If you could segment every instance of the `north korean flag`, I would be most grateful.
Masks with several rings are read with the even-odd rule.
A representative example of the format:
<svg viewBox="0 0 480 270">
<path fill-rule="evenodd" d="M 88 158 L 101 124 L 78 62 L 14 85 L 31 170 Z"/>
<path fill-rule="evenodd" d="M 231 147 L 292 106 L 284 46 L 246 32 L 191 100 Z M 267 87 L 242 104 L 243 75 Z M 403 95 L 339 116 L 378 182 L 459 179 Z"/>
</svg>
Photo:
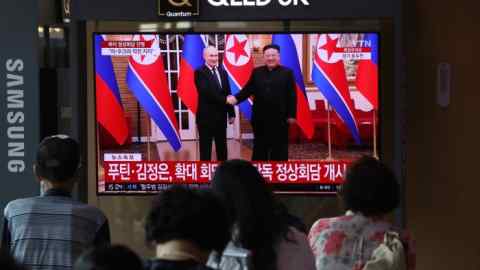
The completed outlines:
<svg viewBox="0 0 480 270">
<path fill-rule="evenodd" d="M 225 40 L 225 50 L 223 62 L 223 65 L 228 75 L 230 87 L 233 95 L 237 94 L 247 83 L 254 68 L 253 60 L 251 52 L 251 42 L 246 34 L 236 34 L 234 35 L 226 35 Z M 243 102 L 239 104 L 240 112 L 249 120 L 251 120 L 252 110 L 252 106 L 253 104 L 251 98 L 247 98 L 247 102 Z"/>
<path fill-rule="evenodd" d="M 339 51 L 337 46 L 340 36 L 339 34 L 321 34 L 318 38 L 313 62 L 312 75 L 312 79 L 339 117 L 345 124 L 350 131 L 356 143 L 361 144 L 357 122 L 354 115 L 354 106 L 350 94 L 342 55 Z"/>
<path fill-rule="evenodd" d="M 177 152 L 181 147 L 181 143 L 178 126 L 173 107 L 172 100 L 168 86 L 162 58 L 159 45 L 159 35 L 136 35 L 133 40 L 153 40 L 151 53 L 143 54 L 135 54 L 129 57 L 129 62 L 126 77 L 126 81 L 128 86 L 143 108 L 149 115 L 165 136 L 173 149 Z"/>
</svg>

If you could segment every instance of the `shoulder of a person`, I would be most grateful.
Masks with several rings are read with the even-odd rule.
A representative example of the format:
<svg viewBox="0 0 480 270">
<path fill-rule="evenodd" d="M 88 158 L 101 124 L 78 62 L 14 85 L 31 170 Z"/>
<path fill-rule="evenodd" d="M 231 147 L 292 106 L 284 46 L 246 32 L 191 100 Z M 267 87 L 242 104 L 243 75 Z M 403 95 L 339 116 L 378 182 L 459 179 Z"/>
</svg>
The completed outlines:
<svg viewBox="0 0 480 270">
<path fill-rule="evenodd" d="M 336 230 L 338 226 L 339 227 L 343 227 L 343 225 L 349 226 L 348 225 L 352 218 L 349 216 L 336 216 L 338 217 L 322 218 L 315 221 L 311 228 L 309 232 L 309 238 L 319 234 L 329 232 L 327 231 Z"/>
<path fill-rule="evenodd" d="M 292 69 L 288 67 L 281 65 L 283 66 L 280 66 L 281 69 L 283 73 L 285 73 L 288 77 L 286 78 L 293 78 L 294 74 Z"/>
<path fill-rule="evenodd" d="M 208 68 L 204 65 L 201 66 L 196 69 L 195 68 L 195 73 L 201 73 L 206 72 L 204 71 Z"/>
<path fill-rule="evenodd" d="M 267 69 L 266 65 L 262 65 L 254 68 L 252 73 L 265 72 Z"/>
<path fill-rule="evenodd" d="M 332 224 L 340 222 L 344 222 L 349 220 L 348 216 L 338 216 L 334 217 L 331 217 L 321 218 L 315 221 L 312 227 L 317 226 L 323 226 Z"/>
<path fill-rule="evenodd" d="M 95 206 L 83 203 L 79 205 L 84 208 L 86 212 L 87 211 L 96 214 L 100 216 L 105 216 L 105 215 L 102 210 Z"/>
<path fill-rule="evenodd" d="M 11 201 L 5 206 L 4 211 L 4 217 L 8 218 L 13 210 L 14 211 L 15 211 L 20 208 L 24 208 L 33 202 L 40 197 L 29 197 L 25 198 L 21 198 Z"/>
<path fill-rule="evenodd" d="M 286 72 L 293 73 L 292 69 L 288 67 L 283 65 L 279 65 L 279 70 L 284 71 L 282 72 Z"/>
<path fill-rule="evenodd" d="M 107 222 L 107 218 L 106 216 L 102 210 L 95 206 L 84 203 L 80 203 L 75 206 L 77 212 L 82 214 L 84 216 L 89 218 L 93 220 L 97 220 L 98 222 L 103 224 L 106 220 Z"/>
</svg>

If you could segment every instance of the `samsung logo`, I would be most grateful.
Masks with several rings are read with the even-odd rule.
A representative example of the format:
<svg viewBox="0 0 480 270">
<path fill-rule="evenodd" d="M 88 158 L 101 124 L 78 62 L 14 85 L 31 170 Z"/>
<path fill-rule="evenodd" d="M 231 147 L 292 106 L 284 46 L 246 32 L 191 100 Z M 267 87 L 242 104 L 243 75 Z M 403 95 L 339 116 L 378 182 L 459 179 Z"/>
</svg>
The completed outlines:
<svg viewBox="0 0 480 270">
<path fill-rule="evenodd" d="M 270 4 L 271 4 L 272 0 L 208 0 L 208 3 L 213 6 L 218 7 L 222 6 L 243 7 L 259 7 L 266 6 Z M 309 0 L 274 0 L 276 1 L 282 6 L 286 7 L 289 6 L 297 6 L 299 5 L 308 6 L 310 5 Z"/>
<path fill-rule="evenodd" d="M 24 90 L 24 77 L 22 73 L 24 67 L 24 63 L 22 59 L 8 59 L 5 64 L 7 72 L 5 78 L 7 109 L 6 115 L 7 129 L 8 158 L 7 165 L 8 171 L 14 173 L 19 173 L 25 171 L 25 130 L 24 123 L 25 119 Z"/>
</svg>

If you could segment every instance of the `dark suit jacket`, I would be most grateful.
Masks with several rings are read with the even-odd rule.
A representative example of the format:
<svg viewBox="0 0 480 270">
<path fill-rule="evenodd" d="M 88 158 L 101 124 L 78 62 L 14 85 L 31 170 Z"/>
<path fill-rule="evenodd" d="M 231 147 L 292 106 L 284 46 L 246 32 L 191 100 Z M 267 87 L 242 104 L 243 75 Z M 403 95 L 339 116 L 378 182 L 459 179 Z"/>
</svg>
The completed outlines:
<svg viewBox="0 0 480 270">
<path fill-rule="evenodd" d="M 207 66 L 203 65 L 194 72 L 195 83 L 198 93 L 198 104 L 196 118 L 197 125 L 202 125 L 208 127 L 227 127 L 227 117 L 235 117 L 235 114 L 233 106 L 226 104 L 226 97 L 231 94 L 230 86 L 228 80 L 226 71 L 222 68 L 218 68 L 222 83 L 222 87 L 219 86 L 216 77 Z"/>
<path fill-rule="evenodd" d="M 295 83 L 293 73 L 289 68 L 279 66 L 270 71 L 266 66 L 261 66 L 254 69 L 246 85 L 236 96 L 239 103 L 253 95 L 254 97 L 252 112 L 252 125 L 272 126 L 285 125 L 288 118 L 296 118 L 296 96 Z"/>
</svg>

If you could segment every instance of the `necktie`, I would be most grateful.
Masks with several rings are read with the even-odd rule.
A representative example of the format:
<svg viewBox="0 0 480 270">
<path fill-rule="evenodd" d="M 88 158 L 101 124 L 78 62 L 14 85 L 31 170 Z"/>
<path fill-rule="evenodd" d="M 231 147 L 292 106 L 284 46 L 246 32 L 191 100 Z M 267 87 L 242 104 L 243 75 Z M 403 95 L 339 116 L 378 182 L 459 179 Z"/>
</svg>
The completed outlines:
<svg viewBox="0 0 480 270">
<path fill-rule="evenodd" d="M 221 89 L 222 85 L 220 77 L 220 75 L 216 66 L 212 68 L 212 70 L 213 74 L 216 79 L 217 82 Z"/>
</svg>

